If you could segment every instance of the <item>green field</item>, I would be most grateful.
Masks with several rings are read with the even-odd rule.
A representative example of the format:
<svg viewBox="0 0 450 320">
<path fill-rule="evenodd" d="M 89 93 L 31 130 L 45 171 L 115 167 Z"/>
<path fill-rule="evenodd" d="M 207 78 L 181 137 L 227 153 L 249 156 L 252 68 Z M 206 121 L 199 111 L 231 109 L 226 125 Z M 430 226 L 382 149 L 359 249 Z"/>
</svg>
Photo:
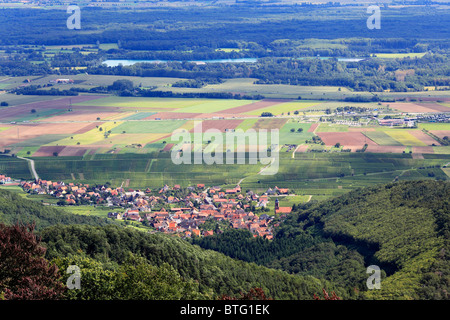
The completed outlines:
<svg viewBox="0 0 450 320">
<path fill-rule="evenodd" d="M 106 107 L 119 107 L 125 109 L 131 109 L 145 111 L 145 109 L 157 111 L 164 111 L 168 112 L 173 111 L 187 113 L 208 113 L 217 112 L 244 105 L 255 102 L 251 100 L 216 99 L 195 99 L 173 98 L 152 98 L 130 97 L 125 97 L 110 96 L 96 100 L 75 104 L 78 105 L 84 105 Z"/>
<path fill-rule="evenodd" d="M 178 112 L 195 113 L 212 113 L 217 112 L 224 111 L 228 109 L 245 105 L 250 104 L 257 101 L 253 100 L 245 100 L 219 99 L 215 100 L 211 99 L 206 101 L 202 101 L 200 100 L 198 104 L 188 107 L 184 107 Z"/>
<path fill-rule="evenodd" d="M 300 123 L 295 120 L 290 120 L 281 128 L 280 133 L 280 144 L 301 144 L 305 142 L 305 140 L 309 140 L 314 135 L 312 132 L 308 132 L 309 128 L 311 127 L 311 123 Z M 296 131 L 300 128 L 304 130 L 301 132 Z M 291 133 L 291 129 L 294 129 L 295 131 Z"/>
<path fill-rule="evenodd" d="M 349 95 L 353 95 L 353 93 L 344 87 L 320 86 L 307 86 L 285 85 L 279 84 L 275 85 L 267 84 L 257 84 L 253 83 L 258 79 L 252 78 L 236 78 L 234 79 L 228 79 L 224 82 L 220 84 L 207 85 L 202 88 L 177 88 L 173 87 L 169 88 L 159 88 L 164 91 L 170 91 L 179 93 L 190 92 L 244 92 L 247 94 L 254 95 L 259 94 L 264 96 L 267 98 L 281 98 L 296 99 L 300 96 L 304 99 L 308 99 L 310 100 L 328 98 L 326 99 L 342 99 Z M 359 93 L 365 95 L 367 93 Z"/>
<path fill-rule="evenodd" d="M 46 134 L 48 135 L 44 135 L 34 138 L 28 139 L 24 141 L 13 144 L 10 146 L 17 147 L 41 147 L 39 146 L 50 144 L 57 141 L 65 139 L 70 137 L 70 135 L 66 134 Z"/>
<path fill-rule="evenodd" d="M 7 102 L 10 106 L 14 106 L 28 103 L 32 103 L 40 101 L 46 101 L 59 99 L 62 97 L 58 96 L 51 96 L 41 95 L 37 96 L 33 95 L 18 95 L 7 93 L 1 95 L 1 101 L 3 101 Z M 19 79 L 20 77 L 18 78 L 12 78 L 10 83 L 13 85 L 21 83 L 26 78 L 24 77 L 22 78 L 23 80 Z M 4 109 L 0 106 L 0 110 Z"/>
<path fill-rule="evenodd" d="M 81 206 L 66 206 L 62 208 L 65 211 L 70 213 L 83 215 L 92 216 L 103 217 L 103 218 L 107 217 L 108 212 L 114 211 L 114 209 L 106 207 L 100 206 L 90 206 L 85 205 Z M 124 210 L 121 207 L 120 211 Z"/>
<path fill-rule="evenodd" d="M 251 118 L 253 119 L 246 119 L 241 122 L 236 128 L 236 129 L 240 129 L 245 131 L 252 128 L 259 119 L 255 118 Z"/>
<path fill-rule="evenodd" d="M 115 127 L 111 130 L 113 134 L 118 134 L 124 131 L 131 134 L 146 133 L 171 133 L 175 130 L 179 128 L 187 122 L 184 120 L 152 120 L 150 121 L 142 121 L 138 122 L 130 121 L 125 122 Z"/>
<path fill-rule="evenodd" d="M 348 126 L 345 125 L 335 124 L 320 123 L 320 124 L 316 130 L 316 132 L 347 132 L 348 130 Z"/>
<path fill-rule="evenodd" d="M 65 138 L 47 143 L 46 146 L 71 146 L 80 144 L 81 145 L 89 145 L 98 142 L 105 142 L 105 131 L 113 130 L 116 126 L 120 126 L 121 122 L 115 122 L 115 124 L 111 123 L 104 124 L 98 128 L 99 129 L 95 128 L 87 132 L 81 134 L 71 135 Z M 104 130 L 100 131 L 100 127 Z"/>
<path fill-rule="evenodd" d="M 145 118 L 149 117 L 157 113 L 155 112 L 137 112 L 134 114 L 120 119 L 123 120 L 141 120 Z"/>
<path fill-rule="evenodd" d="M 37 146 L 33 147 L 22 147 L 18 148 L 21 150 L 17 151 L 16 150 L 17 156 L 22 157 L 26 157 L 33 156 L 34 153 L 40 149 L 40 146 Z"/>
<path fill-rule="evenodd" d="M 421 129 L 432 130 L 449 130 L 450 132 L 450 123 L 419 123 L 418 127 Z"/>
</svg>

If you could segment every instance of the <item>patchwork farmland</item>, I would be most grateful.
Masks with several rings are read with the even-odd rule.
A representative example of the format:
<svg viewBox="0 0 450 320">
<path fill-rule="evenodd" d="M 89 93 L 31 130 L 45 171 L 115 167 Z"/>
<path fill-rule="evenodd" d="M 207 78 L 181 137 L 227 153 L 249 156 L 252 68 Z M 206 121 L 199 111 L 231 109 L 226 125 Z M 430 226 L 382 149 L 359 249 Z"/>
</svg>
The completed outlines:
<svg viewBox="0 0 450 320">
<path fill-rule="evenodd" d="M 450 136 L 450 123 L 424 123 L 412 128 L 380 126 L 366 115 L 360 122 L 350 121 L 336 112 L 337 108 L 349 105 L 343 102 L 331 102 L 284 99 L 245 100 L 217 99 L 155 98 L 120 97 L 105 95 L 82 95 L 76 97 L 54 98 L 32 103 L 26 102 L 3 108 L 0 113 L 0 152 L 33 159 L 39 175 L 46 179 L 91 183 L 106 182 L 116 185 L 126 184 L 131 187 L 154 187 L 166 184 L 191 185 L 197 183 L 231 185 L 240 182 L 243 187 L 264 188 L 278 184 L 301 191 L 317 199 L 343 193 L 351 189 L 373 183 L 431 176 L 449 178 L 441 168 L 450 161 L 450 146 L 441 144 L 443 138 Z M 171 140 L 172 133 L 179 128 L 191 133 L 200 129 L 203 133 L 213 128 L 223 132 L 238 130 L 279 130 L 279 171 L 273 175 L 261 175 L 264 166 L 260 163 L 255 164 L 213 166 L 207 165 L 174 165 L 171 159 L 171 151 L 180 142 Z M 418 104 L 410 103 L 392 103 L 388 106 L 373 104 L 355 104 L 351 106 L 392 113 L 417 112 L 435 113 L 448 107 L 444 104 L 429 101 Z M 0 171 L 19 178 L 30 178 L 30 173 L 26 161 L 9 157 L 0 157 Z M 271 113 L 272 117 L 262 117 L 262 113 Z M 436 167 L 432 172 L 421 168 Z M 205 140 L 202 149 L 209 145 Z"/>
</svg>

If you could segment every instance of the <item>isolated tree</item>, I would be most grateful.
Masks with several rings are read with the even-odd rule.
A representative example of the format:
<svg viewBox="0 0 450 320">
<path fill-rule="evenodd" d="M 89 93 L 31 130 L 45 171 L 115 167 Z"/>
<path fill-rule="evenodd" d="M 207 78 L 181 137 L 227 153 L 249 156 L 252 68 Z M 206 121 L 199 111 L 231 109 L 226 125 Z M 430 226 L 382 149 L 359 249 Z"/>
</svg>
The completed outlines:
<svg viewBox="0 0 450 320">
<path fill-rule="evenodd" d="M 40 241 L 33 232 L 35 227 L 35 224 L 27 225 L 18 224 L 11 226 L 7 226 L 4 224 L 0 224 L 0 294 L 3 294 L 4 299 L 11 300 L 15 299 L 24 300 L 45 300 L 61 298 L 65 288 L 63 284 L 59 280 L 57 267 L 50 264 L 44 257 L 46 249 L 40 245 Z"/>
<path fill-rule="evenodd" d="M 133 88 L 134 86 L 132 81 L 125 79 L 120 79 L 115 81 L 114 81 L 112 85 L 108 87 L 110 90 L 123 91 L 127 90 L 129 91 L 133 90 Z"/>
</svg>

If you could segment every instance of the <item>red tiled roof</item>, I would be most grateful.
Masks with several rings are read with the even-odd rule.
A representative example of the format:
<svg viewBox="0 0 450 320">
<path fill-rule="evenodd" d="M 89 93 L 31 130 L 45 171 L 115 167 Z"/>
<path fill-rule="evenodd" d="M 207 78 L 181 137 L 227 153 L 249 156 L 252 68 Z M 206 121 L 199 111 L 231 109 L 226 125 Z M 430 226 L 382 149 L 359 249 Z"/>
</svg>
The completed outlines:
<svg viewBox="0 0 450 320">
<path fill-rule="evenodd" d="M 276 213 L 291 213 L 292 209 L 291 207 L 278 207 L 280 208 L 276 210 Z"/>
</svg>

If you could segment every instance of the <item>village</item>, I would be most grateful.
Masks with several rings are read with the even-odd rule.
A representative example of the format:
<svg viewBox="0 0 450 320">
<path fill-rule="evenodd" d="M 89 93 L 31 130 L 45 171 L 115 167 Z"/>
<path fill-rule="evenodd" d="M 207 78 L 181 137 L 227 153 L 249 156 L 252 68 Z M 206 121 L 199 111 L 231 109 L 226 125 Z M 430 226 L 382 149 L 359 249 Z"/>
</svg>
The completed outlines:
<svg viewBox="0 0 450 320">
<path fill-rule="evenodd" d="M 216 222 L 229 228 L 249 230 L 255 237 L 262 237 L 269 240 L 273 239 L 273 228 L 279 224 L 273 221 L 275 217 L 282 219 L 292 211 L 292 207 L 280 207 L 277 196 L 285 196 L 289 195 L 289 189 L 275 187 L 258 194 L 250 190 L 244 192 L 239 185 L 233 188 L 225 189 L 219 186 L 207 187 L 203 184 L 183 188 L 179 185 L 165 186 L 156 190 L 147 189 L 143 190 L 115 188 L 106 185 L 96 186 L 81 184 L 48 181 L 40 179 L 36 181 L 21 181 L 19 185 L 26 192 L 34 194 L 49 195 L 58 199 L 58 205 L 94 205 L 115 208 L 108 213 L 108 218 L 126 221 L 133 221 L 142 223 L 146 226 L 153 228 L 154 232 L 160 232 L 178 235 L 184 238 L 190 238 L 194 236 L 209 236 L 215 234 L 213 229 L 205 228 L 207 222 Z M 273 212 L 267 207 L 271 197 L 275 197 Z"/>
</svg>

